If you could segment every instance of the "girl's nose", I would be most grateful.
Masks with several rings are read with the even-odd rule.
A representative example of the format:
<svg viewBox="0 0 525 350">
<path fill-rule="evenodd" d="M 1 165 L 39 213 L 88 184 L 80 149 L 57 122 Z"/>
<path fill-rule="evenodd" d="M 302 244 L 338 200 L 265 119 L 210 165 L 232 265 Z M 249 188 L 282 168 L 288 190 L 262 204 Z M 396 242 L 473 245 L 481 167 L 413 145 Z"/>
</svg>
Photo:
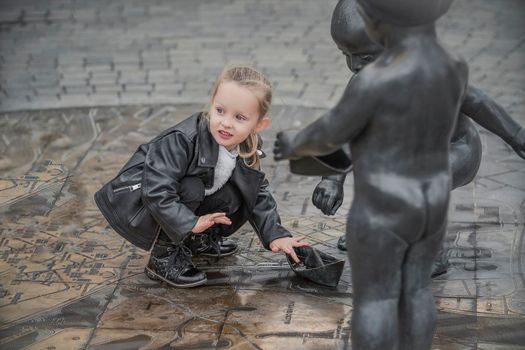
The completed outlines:
<svg viewBox="0 0 525 350">
<path fill-rule="evenodd" d="M 230 128 L 232 127 L 231 118 L 228 116 L 223 116 L 225 117 L 221 118 L 221 125 L 226 128 Z"/>
</svg>

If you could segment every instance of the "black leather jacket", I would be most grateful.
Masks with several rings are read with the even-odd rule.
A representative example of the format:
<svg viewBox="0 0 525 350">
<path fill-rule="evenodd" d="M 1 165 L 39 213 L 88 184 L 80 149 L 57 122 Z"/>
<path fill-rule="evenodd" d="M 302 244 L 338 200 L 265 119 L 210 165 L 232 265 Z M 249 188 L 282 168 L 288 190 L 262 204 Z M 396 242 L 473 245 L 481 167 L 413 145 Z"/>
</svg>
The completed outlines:
<svg viewBox="0 0 525 350">
<path fill-rule="evenodd" d="M 205 188 L 212 188 L 214 179 L 214 169 L 218 156 L 218 146 L 209 131 L 207 121 L 202 113 L 197 113 L 162 133 L 148 143 L 141 145 L 120 171 L 116 177 L 102 187 L 95 195 L 95 202 L 113 229 L 133 244 L 148 251 L 152 246 L 161 227 L 171 238 L 176 237 L 181 241 L 190 233 L 199 218 L 188 207 L 179 202 L 179 192 L 180 180 L 186 176 L 196 176 L 202 179 Z M 229 181 L 237 186 L 243 198 L 244 204 L 234 217 L 230 217 L 233 223 L 221 232 L 226 235 L 232 234 L 248 220 L 258 235 L 265 248 L 269 249 L 269 243 L 275 238 L 292 236 L 281 224 L 276 208 L 276 203 L 268 188 L 268 182 L 261 171 L 248 167 L 239 157 L 236 166 Z"/>
</svg>

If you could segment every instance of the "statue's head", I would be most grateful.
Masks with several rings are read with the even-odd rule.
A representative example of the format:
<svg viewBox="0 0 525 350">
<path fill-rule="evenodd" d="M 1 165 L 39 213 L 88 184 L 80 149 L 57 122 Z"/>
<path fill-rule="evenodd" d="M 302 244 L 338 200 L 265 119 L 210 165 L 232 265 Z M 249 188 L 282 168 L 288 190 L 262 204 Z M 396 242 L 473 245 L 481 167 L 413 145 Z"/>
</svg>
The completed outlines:
<svg viewBox="0 0 525 350">
<path fill-rule="evenodd" d="M 370 39 L 367 35 L 364 22 L 357 10 L 357 5 L 355 0 L 339 0 L 333 12 L 331 24 L 331 33 L 333 40 L 346 57 L 348 67 L 353 73 L 357 73 L 368 64 L 374 61 L 377 56 L 382 52 L 382 47 Z"/>
<path fill-rule="evenodd" d="M 394 26 L 407 27 L 420 26 L 433 23 L 447 11 L 453 0 L 357 0 L 360 7 L 369 18 L 387 23 Z"/>
</svg>

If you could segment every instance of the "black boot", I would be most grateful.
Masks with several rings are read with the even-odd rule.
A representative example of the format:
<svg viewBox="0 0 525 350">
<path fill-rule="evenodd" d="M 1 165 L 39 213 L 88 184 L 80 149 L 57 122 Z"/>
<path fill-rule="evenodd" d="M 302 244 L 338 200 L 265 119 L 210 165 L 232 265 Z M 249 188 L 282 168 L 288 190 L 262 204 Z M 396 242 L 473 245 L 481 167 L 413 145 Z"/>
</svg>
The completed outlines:
<svg viewBox="0 0 525 350">
<path fill-rule="evenodd" d="M 157 242 L 154 247 L 147 265 L 145 268 L 145 272 L 148 277 L 154 280 L 161 280 L 174 287 L 185 288 L 199 286 L 207 282 L 206 274 L 195 267 L 191 259 L 191 250 L 183 244 L 176 245 L 166 242 Z"/>
<path fill-rule="evenodd" d="M 229 256 L 235 253 L 238 247 L 235 241 L 228 239 L 224 239 L 224 237 L 219 234 L 217 230 L 209 230 L 202 233 L 192 234 L 185 240 L 185 244 L 189 247 L 193 256 L 199 255 L 220 258 L 220 257 Z"/>
</svg>

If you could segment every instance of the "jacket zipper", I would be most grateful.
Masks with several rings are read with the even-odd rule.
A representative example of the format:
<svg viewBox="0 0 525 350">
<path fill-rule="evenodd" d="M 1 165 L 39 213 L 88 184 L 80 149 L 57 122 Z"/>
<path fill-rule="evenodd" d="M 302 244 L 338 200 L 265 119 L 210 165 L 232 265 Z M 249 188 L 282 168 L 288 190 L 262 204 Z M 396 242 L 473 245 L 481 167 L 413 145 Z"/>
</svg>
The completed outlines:
<svg viewBox="0 0 525 350">
<path fill-rule="evenodd" d="M 114 189 L 113 192 L 114 193 L 122 192 L 123 191 L 127 191 L 125 190 L 132 192 L 136 190 L 141 188 L 141 184 L 139 182 L 138 184 L 126 186 Z"/>
</svg>

